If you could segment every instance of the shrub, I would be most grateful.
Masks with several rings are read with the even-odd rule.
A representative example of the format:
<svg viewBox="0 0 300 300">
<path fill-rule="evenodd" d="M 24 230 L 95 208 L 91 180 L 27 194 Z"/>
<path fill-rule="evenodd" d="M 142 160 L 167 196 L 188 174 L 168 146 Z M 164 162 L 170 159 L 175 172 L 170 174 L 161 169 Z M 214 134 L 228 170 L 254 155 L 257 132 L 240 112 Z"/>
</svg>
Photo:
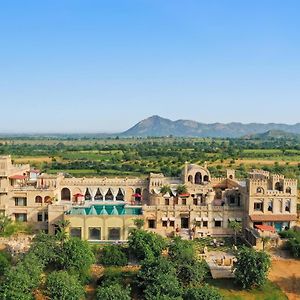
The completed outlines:
<svg viewBox="0 0 300 300">
<path fill-rule="evenodd" d="M 125 288 L 119 284 L 115 284 L 117 283 L 107 286 L 101 286 L 97 288 L 96 299 L 99 300 L 129 300 L 131 299 L 130 292 L 131 292 L 129 288 L 127 287 Z"/>
<path fill-rule="evenodd" d="M 166 248 L 166 243 L 163 237 L 162 237 L 157 234 L 143 230 L 139 229 L 134 229 L 130 234 L 128 241 L 129 247 L 130 252 L 137 258 L 142 260 L 148 258 L 156 258 L 156 257 L 161 255 L 162 250 Z"/>
<path fill-rule="evenodd" d="M 10 264 L 10 257 L 7 252 L 2 251 L 1 253 L 0 251 L 0 275 L 1 277 L 8 268 L 9 268 Z"/>
<path fill-rule="evenodd" d="M 214 288 L 207 285 L 203 285 L 205 286 L 189 288 L 185 290 L 183 297 L 184 300 L 221 300 L 223 299 L 221 295 L 218 290 Z"/>
<path fill-rule="evenodd" d="M 106 266 L 123 266 L 127 265 L 128 261 L 127 255 L 124 253 L 124 249 L 122 246 L 116 245 L 110 245 L 106 246 L 102 249 L 100 259 L 100 263 Z"/>
<path fill-rule="evenodd" d="M 84 293 L 84 288 L 80 284 L 77 278 L 73 275 L 71 275 L 64 271 L 54 271 L 48 275 L 45 286 L 46 288 L 45 294 L 52 300 L 76 300 L 83 299 Z"/>
</svg>

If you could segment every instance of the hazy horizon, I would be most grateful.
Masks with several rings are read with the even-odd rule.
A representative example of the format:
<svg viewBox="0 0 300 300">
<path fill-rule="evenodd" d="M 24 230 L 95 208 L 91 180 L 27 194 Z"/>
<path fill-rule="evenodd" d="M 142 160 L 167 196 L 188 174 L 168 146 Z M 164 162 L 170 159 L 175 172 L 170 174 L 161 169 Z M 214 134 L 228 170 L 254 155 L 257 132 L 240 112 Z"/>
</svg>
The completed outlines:
<svg viewBox="0 0 300 300">
<path fill-rule="evenodd" d="M 300 41 L 299 36 L 300 20 L 298 16 L 300 1 L 256 0 L 248 2 L 236 0 L 204 2 L 189 0 L 183 2 L 178 0 L 154 1 L 145 0 L 83 1 L 47 0 L 43 1 L 31 0 L 13 0 L 0 3 L 0 32 L 1 36 L 0 61 L 0 92 L 1 106 L 0 133 L 116 133 L 126 130 L 139 121 L 155 114 L 172 120 L 185 119 L 205 123 L 275 123 L 294 124 L 299 122 L 300 100 Z"/>
</svg>

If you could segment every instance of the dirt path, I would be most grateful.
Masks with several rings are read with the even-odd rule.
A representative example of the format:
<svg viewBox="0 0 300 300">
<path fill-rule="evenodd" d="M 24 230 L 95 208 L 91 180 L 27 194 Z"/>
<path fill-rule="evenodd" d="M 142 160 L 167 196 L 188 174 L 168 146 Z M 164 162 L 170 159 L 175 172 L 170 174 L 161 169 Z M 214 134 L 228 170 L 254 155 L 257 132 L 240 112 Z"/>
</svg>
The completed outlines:
<svg viewBox="0 0 300 300">
<path fill-rule="evenodd" d="M 272 265 L 271 270 L 269 275 L 269 279 L 280 287 L 287 295 L 289 300 L 300 300 L 300 260 L 279 258 L 277 258 L 272 260 Z"/>
</svg>

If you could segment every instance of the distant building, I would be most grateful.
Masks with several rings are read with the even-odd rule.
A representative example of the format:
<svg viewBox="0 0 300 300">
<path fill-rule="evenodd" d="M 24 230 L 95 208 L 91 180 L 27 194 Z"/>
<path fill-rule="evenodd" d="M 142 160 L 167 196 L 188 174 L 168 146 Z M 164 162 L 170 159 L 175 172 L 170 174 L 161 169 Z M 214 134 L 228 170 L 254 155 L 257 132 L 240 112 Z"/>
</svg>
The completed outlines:
<svg viewBox="0 0 300 300">
<path fill-rule="evenodd" d="M 248 241 L 254 245 L 259 234 L 258 230 L 262 224 L 277 231 L 285 230 L 296 225 L 297 180 L 285 178 L 281 175 L 272 174 L 259 170 L 253 170 L 247 179 L 237 179 L 234 170 L 227 170 L 226 178 L 212 178 L 206 166 L 200 166 L 186 163 L 180 178 L 169 178 L 161 174 L 150 173 L 147 178 L 109 178 L 105 177 L 89 178 L 70 178 L 60 174 L 56 175 L 40 174 L 38 170 L 31 169 L 29 165 L 13 165 L 10 156 L 1 156 L 0 161 L 0 213 L 10 216 L 14 220 L 31 223 L 37 230 L 42 230 L 54 235 L 59 220 L 66 220 L 70 222 L 69 231 L 70 235 L 91 241 L 126 240 L 133 227 L 135 218 L 142 218 L 145 222 L 144 228 L 158 233 L 164 236 L 172 236 L 177 234 L 188 238 L 192 235 L 196 237 L 215 236 L 213 237 L 229 236 L 233 234 L 232 230 L 228 224 L 233 221 L 241 222 L 244 234 Z M 179 185 L 186 186 L 186 192 L 180 194 L 176 191 Z M 162 189 L 166 191 L 163 195 Z"/>
</svg>

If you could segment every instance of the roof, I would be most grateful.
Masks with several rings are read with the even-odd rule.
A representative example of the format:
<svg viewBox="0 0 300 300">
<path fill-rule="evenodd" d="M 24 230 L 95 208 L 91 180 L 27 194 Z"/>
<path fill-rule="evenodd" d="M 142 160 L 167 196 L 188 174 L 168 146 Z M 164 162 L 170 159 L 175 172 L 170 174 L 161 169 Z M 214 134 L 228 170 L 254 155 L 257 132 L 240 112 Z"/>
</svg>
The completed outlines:
<svg viewBox="0 0 300 300">
<path fill-rule="evenodd" d="M 286 214 L 268 215 L 261 214 L 259 215 L 250 215 L 251 221 L 255 222 L 266 221 L 295 221 L 297 220 L 297 216 L 296 215 Z"/>
<path fill-rule="evenodd" d="M 276 231 L 274 227 L 273 226 L 265 225 L 255 225 L 256 228 L 262 231 L 276 232 L 274 231 Z"/>
<path fill-rule="evenodd" d="M 9 177 L 9 179 L 22 180 L 27 178 L 27 176 L 23 175 L 13 175 Z"/>
</svg>

